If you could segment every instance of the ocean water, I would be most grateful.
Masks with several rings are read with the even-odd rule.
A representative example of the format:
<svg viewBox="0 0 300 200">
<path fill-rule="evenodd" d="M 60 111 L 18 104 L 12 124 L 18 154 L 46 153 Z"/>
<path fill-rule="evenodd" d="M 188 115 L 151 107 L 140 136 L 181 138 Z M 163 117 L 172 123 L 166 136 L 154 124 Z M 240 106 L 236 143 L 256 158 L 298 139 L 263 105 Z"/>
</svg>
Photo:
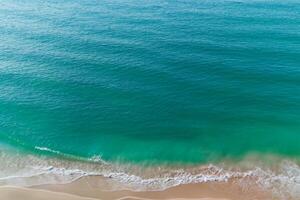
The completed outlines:
<svg viewBox="0 0 300 200">
<path fill-rule="evenodd" d="M 274 155 L 289 160 L 299 160 L 300 153 L 300 1 L 278 0 L 165 0 L 67 0 L 63 1 L 47 0 L 1 0 L 0 5 L 0 142 L 6 147 L 1 151 L 3 155 L 11 148 L 26 156 L 41 156 L 46 159 L 59 159 L 63 162 L 75 158 L 83 162 L 95 161 L 153 166 L 206 165 L 231 160 L 237 162 L 252 154 L 263 156 Z M 8 166 L 16 160 L 2 156 Z M 25 165 L 31 164 L 21 161 Z"/>
</svg>

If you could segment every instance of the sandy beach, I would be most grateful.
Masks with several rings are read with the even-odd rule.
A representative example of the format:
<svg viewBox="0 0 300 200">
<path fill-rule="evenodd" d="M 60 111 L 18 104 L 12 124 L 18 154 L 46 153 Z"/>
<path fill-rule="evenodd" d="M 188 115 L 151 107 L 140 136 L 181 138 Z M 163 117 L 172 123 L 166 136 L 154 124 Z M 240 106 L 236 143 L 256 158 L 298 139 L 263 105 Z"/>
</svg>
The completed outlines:
<svg viewBox="0 0 300 200">
<path fill-rule="evenodd" d="M 142 191 L 120 190 L 107 190 L 106 180 L 104 178 L 97 176 L 88 176 L 68 184 L 61 184 L 45 185 L 25 188 L 10 186 L 2 186 L 0 189 L 1 200 L 53 200 L 51 199 L 60 200 L 97 200 L 101 199 L 110 200 L 141 199 L 169 200 L 182 199 L 217 200 L 233 200 L 272 199 L 271 195 L 258 189 L 255 192 L 253 188 L 248 190 L 241 188 L 231 181 L 231 182 L 222 183 L 220 182 L 196 184 L 191 184 L 181 185 L 161 191 Z"/>
<path fill-rule="evenodd" d="M 97 200 L 102 198 L 91 198 L 78 196 L 64 193 L 57 192 L 53 192 L 44 190 L 33 189 L 12 187 L 1 187 L 0 190 L 1 199 L 6 200 L 53 200 L 51 199 L 60 200 Z M 126 196 L 119 198 L 120 200 L 131 199 L 152 199 L 150 198 L 143 198 L 131 196 Z M 202 200 L 225 200 L 227 199 L 213 198 L 199 198 Z M 179 200 L 179 198 L 175 198 L 177 199 Z"/>
</svg>

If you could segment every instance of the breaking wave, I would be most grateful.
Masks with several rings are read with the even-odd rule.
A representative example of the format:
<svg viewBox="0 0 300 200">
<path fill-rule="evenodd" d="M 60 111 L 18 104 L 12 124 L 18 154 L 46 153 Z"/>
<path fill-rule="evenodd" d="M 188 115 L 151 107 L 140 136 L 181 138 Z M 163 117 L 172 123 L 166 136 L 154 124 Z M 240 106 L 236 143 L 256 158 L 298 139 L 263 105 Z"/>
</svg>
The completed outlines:
<svg viewBox="0 0 300 200">
<path fill-rule="evenodd" d="M 34 186 L 46 184 L 69 183 L 85 176 L 100 176 L 111 182 L 114 190 L 126 189 L 142 191 L 149 190 L 163 190 L 177 185 L 193 183 L 220 182 L 234 182 L 242 187 L 258 187 L 264 190 L 271 191 L 275 196 L 285 198 L 300 198 L 300 168 L 296 161 L 290 161 L 279 158 L 272 158 L 277 164 L 275 166 L 261 164 L 257 158 L 257 162 L 248 158 L 235 164 L 228 162 L 214 164 L 195 166 L 169 166 L 165 165 L 157 166 L 146 166 L 114 162 L 106 162 L 101 159 L 101 156 L 94 156 L 86 161 L 72 157 L 64 157 L 66 158 L 27 154 L 20 152 L 16 152 L 0 151 L 0 185 Z M 44 151 L 65 156 L 63 153 L 44 147 L 36 147 L 37 150 Z"/>
</svg>

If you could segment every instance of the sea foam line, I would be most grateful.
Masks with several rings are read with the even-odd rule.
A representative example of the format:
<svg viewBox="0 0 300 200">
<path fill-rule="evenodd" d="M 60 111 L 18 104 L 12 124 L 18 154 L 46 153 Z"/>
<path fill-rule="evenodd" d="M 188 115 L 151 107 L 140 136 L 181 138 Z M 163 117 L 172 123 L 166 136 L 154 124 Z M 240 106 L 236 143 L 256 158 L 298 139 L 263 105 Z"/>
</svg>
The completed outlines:
<svg viewBox="0 0 300 200">
<path fill-rule="evenodd" d="M 8 179 L 25 179 L 22 183 L 26 183 L 26 180 L 35 177 L 40 177 L 38 182 L 30 181 L 29 186 L 42 184 L 69 183 L 85 176 L 100 176 L 120 183 L 128 189 L 140 191 L 143 190 L 162 190 L 183 184 L 195 183 L 218 182 L 227 182 L 233 179 L 241 181 L 249 179 L 254 180 L 249 184 L 255 184 L 264 189 L 271 190 L 279 196 L 294 197 L 300 199 L 300 167 L 295 162 L 282 160 L 278 165 L 279 170 L 275 171 L 271 169 L 256 167 L 248 170 L 228 169 L 214 165 L 202 166 L 196 167 L 196 173 L 194 169 L 182 168 L 171 169 L 167 168 L 163 170 L 155 169 L 150 176 L 146 177 L 137 174 L 132 171 L 128 170 L 128 165 L 104 162 L 100 156 L 87 159 L 91 162 L 84 162 L 82 160 L 73 160 L 33 155 L 25 155 L 16 157 L 18 154 L 12 154 L 8 156 L 1 152 L 0 163 L 4 163 L 1 169 L 0 183 L 9 182 Z M 35 147 L 41 151 L 46 151 L 65 156 L 65 154 L 45 147 Z M 10 163 L 21 169 L 17 173 L 9 168 Z M 6 168 L 8 169 L 8 173 L 5 175 Z M 12 182 L 17 184 L 19 182 Z M 52 177 L 58 177 L 57 179 Z"/>
<path fill-rule="evenodd" d="M 53 150 L 49 148 L 45 147 L 43 147 L 35 146 L 35 149 L 42 151 L 48 152 L 56 154 L 61 154 L 64 155 L 59 151 Z"/>
</svg>

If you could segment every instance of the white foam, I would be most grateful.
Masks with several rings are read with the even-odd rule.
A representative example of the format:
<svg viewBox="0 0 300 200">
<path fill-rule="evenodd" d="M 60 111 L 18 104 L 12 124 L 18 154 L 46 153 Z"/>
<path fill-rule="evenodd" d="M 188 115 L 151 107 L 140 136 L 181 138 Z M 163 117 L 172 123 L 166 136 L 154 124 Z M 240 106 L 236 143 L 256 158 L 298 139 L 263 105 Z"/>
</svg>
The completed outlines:
<svg viewBox="0 0 300 200">
<path fill-rule="evenodd" d="M 257 173 L 257 175 L 259 178 L 257 182 L 261 187 L 272 191 L 274 195 L 283 199 L 300 199 L 300 167 L 295 162 L 289 161 L 284 161 L 279 164 L 279 168 L 277 172 L 275 172 L 271 170 L 260 170 L 258 175 Z"/>
<path fill-rule="evenodd" d="M 61 152 L 50 149 L 51 148 L 43 147 L 35 146 L 35 149 L 42 151 L 44 151 L 57 154 L 61 154 Z"/>
<path fill-rule="evenodd" d="M 98 175 L 119 183 L 123 188 L 134 190 L 161 190 L 182 184 L 212 182 L 226 182 L 232 179 L 240 180 L 241 184 L 245 180 L 249 179 L 256 180 L 246 184 L 254 184 L 263 189 L 273 191 L 274 195 L 281 197 L 287 197 L 296 199 L 300 199 L 300 168 L 295 162 L 289 161 L 281 161 L 277 170 L 273 170 L 263 167 L 255 167 L 247 170 L 235 169 L 228 169 L 214 165 L 203 166 L 188 168 L 185 167 L 181 168 L 155 167 L 145 170 L 141 167 L 121 164 L 104 162 L 100 156 L 94 156 L 89 159 L 89 162 L 84 162 L 81 160 L 72 160 L 29 155 L 21 155 L 14 153 L 9 155 L 1 151 L 0 158 L 0 185 L 7 184 L 21 186 L 30 186 L 44 184 L 67 183 L 71 182 L 85 176 L 91 176 Z M 43 151 L 47 151 L 58 154 L 62 153 L 43 147 L 36 147 L 36 149 Z"/>
</svg>

